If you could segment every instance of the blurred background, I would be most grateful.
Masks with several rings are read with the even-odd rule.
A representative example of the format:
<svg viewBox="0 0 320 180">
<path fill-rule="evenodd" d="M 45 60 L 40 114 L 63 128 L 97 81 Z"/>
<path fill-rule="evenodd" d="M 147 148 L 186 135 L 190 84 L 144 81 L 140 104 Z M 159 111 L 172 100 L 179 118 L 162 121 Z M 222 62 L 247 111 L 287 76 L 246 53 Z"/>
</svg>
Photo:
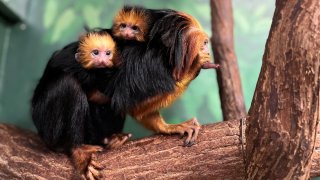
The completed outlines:
<svg viewBox="0 0 320 180">
<path fill-rule="evenodd" d="M 35 131 L 30 114 L 30 102 L 33 91 L 42 74 L 48 60 L 53 52 L 71 42 L 77 40 L 80 34 L 84 32 L 83 26 L 111 28 L 113 17 L 117 10 L 125 4 L 136 4 L 151 8 L 169 8 L 183 11 L 197 18 L 210 36 L 211 32 L 210 7 L 209 0 L 125 0 L 7 0 L 0 0 L 0 122 L 12 124 Z M 270 27 L 274 8 L 275 1 L 247 0 L 233 0 L 235 28 L 235 47 L 237 55 L 246 105 L 249 109 L 260 70 L 264 48 Z M 197 79 L 193 81 L 185 94 L 169 108 L 163 110 L 162 114 L 169 123 L 178 123 L 196 116 L 202 124 L 214 123 L 222 120 L 222 117 L 215 70 L 203 70 Z M 128 117 L 125 128 L 126 132 L 132 133 L 137 138 L 152 134 Z"/>
</svg>

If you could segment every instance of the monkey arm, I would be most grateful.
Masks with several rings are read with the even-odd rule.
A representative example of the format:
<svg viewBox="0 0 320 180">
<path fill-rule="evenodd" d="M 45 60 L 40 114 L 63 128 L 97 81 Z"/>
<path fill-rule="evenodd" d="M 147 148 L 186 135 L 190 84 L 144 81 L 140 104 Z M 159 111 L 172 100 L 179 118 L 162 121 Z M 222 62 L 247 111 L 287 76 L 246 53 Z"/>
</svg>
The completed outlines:
<svg viewBox="0 0 320 180">
<path fill-rule="evenodd" d="M 184 142 L 184 146 L 190 146 L 194 144 L 197 137 L 200 129 L 200 125 L 195 117 L 189 120 L 179 124 L 167 124 L 162 117 L 159 112 L 160 111 L 154 111 L 148 113 L 143 116 L 139 116 L 135 117 L 137 120 L 147 128 L 153 131 L 158 133 L 169 134 L 178 134 L 182 135 L 187 134 L 187 138 Z"/>
</svg>

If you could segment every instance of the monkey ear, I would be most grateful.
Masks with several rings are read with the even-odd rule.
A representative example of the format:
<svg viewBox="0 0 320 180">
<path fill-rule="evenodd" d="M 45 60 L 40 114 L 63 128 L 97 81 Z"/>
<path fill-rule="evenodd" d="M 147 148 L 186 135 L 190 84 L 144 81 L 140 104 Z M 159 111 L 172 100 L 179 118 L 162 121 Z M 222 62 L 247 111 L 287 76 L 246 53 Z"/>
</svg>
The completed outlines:
<svg viewBox="0 0 320 180">
<path fill-rule="evenodd" d="M 80 62 L 80 53 L 75 53 L 75 57 L 76 61 Z"/>
</svg>

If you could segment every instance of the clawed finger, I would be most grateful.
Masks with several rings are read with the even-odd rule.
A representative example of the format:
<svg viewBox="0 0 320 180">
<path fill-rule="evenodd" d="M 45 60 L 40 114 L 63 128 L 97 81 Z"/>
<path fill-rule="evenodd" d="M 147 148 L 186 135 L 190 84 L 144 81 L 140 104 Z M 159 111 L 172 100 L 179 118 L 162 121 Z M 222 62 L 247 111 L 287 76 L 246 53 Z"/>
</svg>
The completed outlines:
<svg viewBox="0 0 320 180">
<path fill-rule="evenodd" d="M 103 166 L 99 164 L 94 161 L 91 161 L 91 164 L 95 169 L 100 170 L 104 169 L 104 167 Z"/>
<path fill-rule="evenodd" d="M 95 178 L 92 173 L 88 170 L 86 174 L 86 180 L 95 180 Z"/>
<path fill-rule="evenodd" d="M 103 141 L 106 142 L 107 148 L 111 149 L 120 147 L 122 145 L 127 141 L 128 141 L 129 138 L 132 137 L 132 134 L 115 134 L 113 135 L 109 138 L 106 140 Z"/>
<path fill-rule="evenodd" d="M 93 178 L 97 178 L 96 179 L 100 177 L 100 173 L 97 169 L 96 170 L 94 166 L 89 165 L 88 167 L 88 171 L 90 171 L 90 173 L 95 177 Z"/>
<path fill-rule="evenodd" d="M 192 146 L 193 145 L 194 145 L 199 133 L 200 128 L 200 124 L 198 122 L 196 118 L 192 118 L 191 120 L 187 121 L 184 123 L 183 123 L 186 127 L 185 131 L 184 131 L 187 136 L 187 137 L 184 142 L 183 146 L 188 147 Z"/>
</svg>

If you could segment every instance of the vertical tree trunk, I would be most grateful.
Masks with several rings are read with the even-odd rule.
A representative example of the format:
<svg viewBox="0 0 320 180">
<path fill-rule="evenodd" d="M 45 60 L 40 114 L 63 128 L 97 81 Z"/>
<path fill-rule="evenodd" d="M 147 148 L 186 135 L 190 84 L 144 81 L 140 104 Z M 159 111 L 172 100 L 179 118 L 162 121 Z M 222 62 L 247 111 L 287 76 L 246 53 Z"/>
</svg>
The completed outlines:
<svg viewBox="0 0 320 180">
<path fill-rule="evenodd" d="M 248 127 L 246 133 L 247 141 L 247 173 L 248 179 L 309 179 L 310 173 L 311 157 L 315 146 L 316 128 L 319 121 L 319 92 L 320 40 L 320 1 L 314 0 L 277 0 L 273 21 L 265 51 L 262 68 L 250 110 L 249 109 Z"/>
<path fill-rule="evenodd" d="M 217 77 L 219 86 L 219 90 L 223 115 L 224 120 L 237 119 L 246 116 L 246 111 L 242 89 L 241 84 L 240 76 L 238 68 L 237 60 L 234 49 L 233 26 L 233 21 L 232 4 L 231 0 L 211 0 L 212 33 L 212 37 L 211 41 L 215 62 L 220 64 L 221 68 L 217 72 Z"/>
</svg>

